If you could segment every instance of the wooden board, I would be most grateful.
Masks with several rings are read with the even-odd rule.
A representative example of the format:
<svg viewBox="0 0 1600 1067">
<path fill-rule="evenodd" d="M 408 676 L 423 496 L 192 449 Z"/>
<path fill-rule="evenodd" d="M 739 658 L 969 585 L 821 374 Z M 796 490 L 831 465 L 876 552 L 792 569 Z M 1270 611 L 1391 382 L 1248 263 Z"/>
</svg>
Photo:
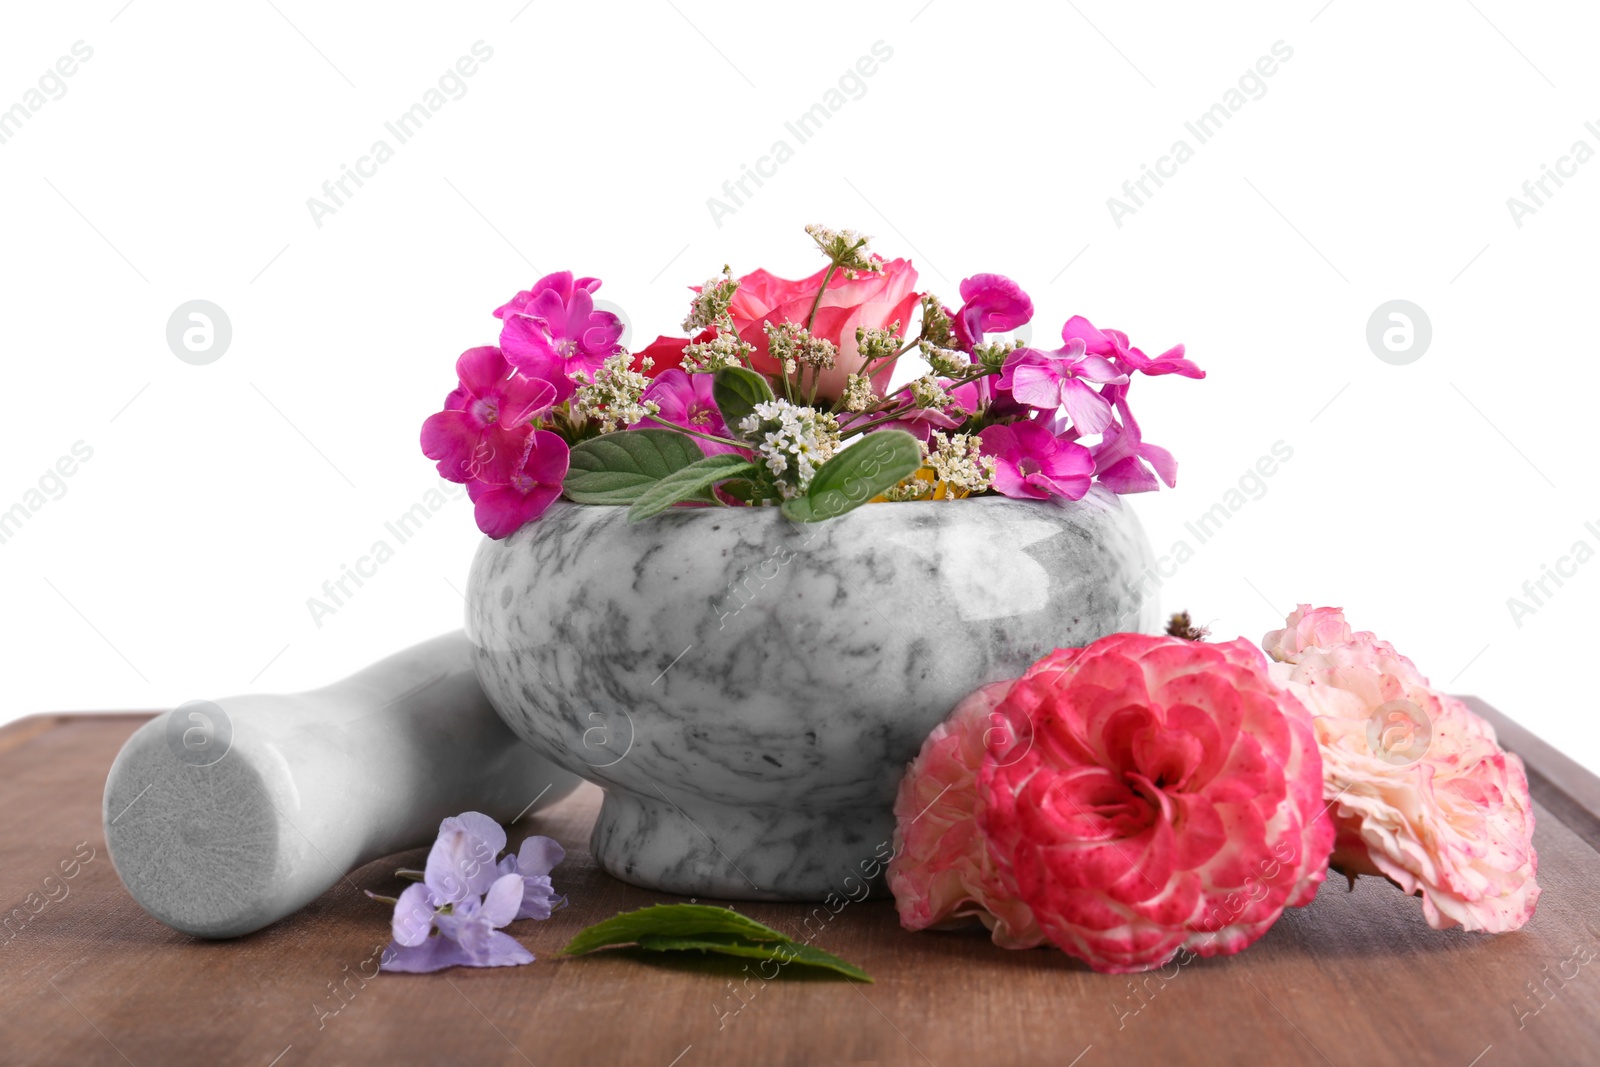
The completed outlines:
<svg viewBox="0 0 1600 1067">
<path fill-rule="evenodd" d="M 370 978 L 387 935 L 387 911 L 357 890 L 395 891 L 394 866 L 420 866 L 421 851 L 371 864 L 296 915 L 243 940 L 208 943 L 174 932 L 144 914 L 120 887 L 99 830 L 101 792 L 111 759 L 144 716 L 58 716 L 27 719 L 0 730 L 0 905 L 13 910 L 0 939 L 0 1062 L 7 1065 L 362 1064 L 636 1064 L 681 1067 L 721 1064 L 1135 1064 L 1442 1064 L 1461 1067 L 1600 1063 L 1600 856 L 1590 845 L 1600 821 L 1575 801 L 1596 783 L 1569 761 L 1547 774 L 1533 765 L 1536 796 L 1555 798 L 1564 816 L 1541 804 L 1536 839 L 1544 894 L 1533 922 L 1516 934 L 1493 937 L 1428 929 L 1418 903 L 1384 882 L 1363 878 L 1352 893 L 1335 876 L 1310 907 L 1289 912 L 1264 939 L 1241 955 L 1168 969 L 1169 978 L 1098 976 L 1056 950 L 1000 951 L 980 935 L 905 933 L 886 900 L 817 911 L 815 944 L 863 966 L 878 980 L 872 986 L 825 978 L 761 980 L 755 966 L 709 959 L 682 968 L 631 950 L 576 961 L 550 958 L 576 930 L 615 912 L 673 898 L 620 884 L 595 867 L 585 848 L 599 793 L 589 787 L 513 830 L 553 835 L 569 850 L 555 882 L 572 904 L 545 923 L 514 923 L 512 932 L 541 958 L 527 967 Z M 741 903 L 744 912 L 802 938 L 811 907 Z M 63 882 L 59 866 L 91 852 Z"/>
</svg>

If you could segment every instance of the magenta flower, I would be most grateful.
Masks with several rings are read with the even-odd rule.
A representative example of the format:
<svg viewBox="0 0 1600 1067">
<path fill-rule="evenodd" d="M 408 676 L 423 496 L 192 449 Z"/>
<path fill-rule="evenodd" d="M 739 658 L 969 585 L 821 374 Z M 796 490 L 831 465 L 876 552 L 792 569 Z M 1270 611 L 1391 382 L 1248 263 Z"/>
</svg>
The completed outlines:
<svg viewBox="0 0 1600 1067">
<path fill-rule="evenodd" d="M 530 377 L 547 380 L 557 387 L 557 403 L 566 400 L 576 388 L 570 375 L 581 370 L 593 375 L 607 357 L 620 350 L 618 341 L 624 329 L 619 317 L 609 312 L 595 310 L 592 294 L 600 287 L 600 280 L 587 277 L 574 280 L 572 272 L 559 272 L 542 277 L 530 290 L 520 292 L 493 313 L 503 320 L 500 345 L 511 365 Z"/>
<path fill-rule="evenodd" d="M 438 462 L 439 475 L 451 481 L 465 483 L 480 477 L 491 482 L 507 482 L 512 474 L 511 465 L 518 459 L 531 422 L 554 402 L 556 390 L 549 382 L 513 372 L 499 348 L 487 346 L 470 349 L 458 358 L 456 369 L 460 385 L 447 396 L 444 410 L 425 419 L 421 435 L 422 452 Z"/>
<path fill-rule="evenodd" d="M 1096 475 L 1101 484 L 1118 494 L 1152 491 L 1158 490 L 1156 475 L 1170 488 L 1175 486 L 1177 467 L 1176 460 L 1168 450 L 1142 441 L 1141 430 L 1132 415 L 1125 398 L 1118 398 L 1116 405 L 1121 422 L 1114 421 L 1093 451 Z"/>
<path fill-rule="evenodd" d="M 475 479 L 467 483 L 468 495 L 475 503 L 475 517 L 480 530 L 493 539 L 505 538 L 527 523 L 540 517 L 561 494 L 562 482 L 568 470 L 570 451 L 566 442 L 556 433 L 546 430 L 535 430 L 525 439 L 518 459 L 504 484 Z"/>
<path fill-rule="evenodd" d="M 1012 280 L 1000 274 L 984 273 L 965 278 L 959 285 L 964 304 L 952 318 L 957 337 L 963 348 L 969 351 L 983 341 L 985 333 L 1012 330 L 1030 321 L 1034 312 L 1031 298 Z"/>
<path fill-rule="evenodd" d="M 988 426 L 980 433 L 982 453 L 996 457 L 996 471 L 992 487 L 1004 495 L 1015 498 L 1045 499 L 1053 495 L 1070 500 L 1082 499 L 1090 487 L 1094 463 L 1089 450 L 1076 442 L 1061 440 L 1033 421 Z"/>
<path fill-rule="evenodd" d="M 1206 373 L 1184 357 L 1185 347 L 1180 344 L 1153 358 L 1130 345 L 1128 336 L 1120 331 L 1099 329 L 1083 316 L 1074 316 L 1065 323 L 1062 331 L 1063 341 L 1070 345 L 1075 340 L 1082 341 L 1091 355 L 1113 358 L 1127 369 L 1155 376 L 1174 373 L 1194 379 L 1204 378 Z"/>
<path fill-rule="evenodd" d="M 731 436 L 712 395 L 713 374 L 690 374 L 678 368 L 669 368 L 658 374 L 643 395 L 643 400 L 655 402 L 660 408 L 658 418 L 645 418 L 641 424 L 668 427 L 683 427 L 710 435 L 726 437 Z M 738 453 L 742 450 L 731 445 L 693 438 L 706 455 Z"/>
<path fill-rule="evenodd" d="M 1086 353 L 1084 341 L 1074 339 L 1053 353 L 1031 348 L 1020 349 L 1005 360 L 998 386 L 1010 390 L 1017 401 L 1042 411 L 1065 408 L 1080 436 L 1101 433 L 1112 421 L 1112 404 L 1088 383 L 1123 385 L 1129 380 L 1107 358 Z"/>
</svg>

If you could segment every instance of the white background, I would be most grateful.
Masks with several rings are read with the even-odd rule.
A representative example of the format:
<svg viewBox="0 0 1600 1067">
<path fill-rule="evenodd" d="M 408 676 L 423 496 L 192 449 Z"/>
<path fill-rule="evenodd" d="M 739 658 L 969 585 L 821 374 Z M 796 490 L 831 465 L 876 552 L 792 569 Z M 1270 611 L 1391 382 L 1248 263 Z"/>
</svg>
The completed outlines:
<svg viewBox="0 0 1600 1067">
<path fill-rule="evenodd" d="M 0 109 L 15 104 L 79 40 L 94 54 L 0 149 L 4 382 L 0 510 L 26 500 L 44 472 L 82 440 L 94 453 L 0 550 L 6 694 L 0 721 L 47 709 L 166 708 L 189 699 L 318 685 L 460 621 L 465 574 L 478 537 L 465 499 L 454 500 L 403 546 L 384 527 L 439 484 L 416 446 L 419 426 L 451 387 L 454 356 L 498 336 L 491 310 L 545 271 L 597 274 L 642 343 L 681 320 L 687 287 L 723 265 L 798 276 L 820 265 L 800 227 L 811 220 L 868 231 L 882 253 L 909 255 L 949 303 L 967 273 L 1003 271 L 1032 292 L 1041 341 L 1073 312 L 1124 330 L 1151 353 L 1182 339 L 1209 378 L 1141 380 L 1132 396 L 1147 437 L 1179 455 L 1179 489 L 1133 500 L 1159 554 L 1182 538 L 1197 550 L 1162 589 L 1166 608 L 1188 607 L 1219 636 L 1260 638 L 1298 599 L 1344 606 L 1355 624 L 1389 638 L 1444 687 L 1482 695 L 1594 769 L 1600 766 L 1592 686 L 1600 561 L 1587 562 L 1518 621 L 1506 603 L 1581 540 L 1600 550 L 1594 462 L 1596 231 L 1600 160 L 1581 167 L 1518 227 L 1506 202 L 1581 139 L 1600 150 L 1596 13 L 1579 5 L 1351 0 L 1240 4 L 958 4 L 955 0 L 731 5 L 689 0 L 612 4 L 340 5 L 105 0 L 96 4 L 11 6 L 0 42 Z M 181 363 L 165 341 L 168 315 L 192 298 L 216 302 L 232 320 L 232 344 L 214 364 Z M 1373 309 L 1397 297 L 1420 305 L 1432 321 L 1432 346 L 1409 366 L 1380 362 L 1365 340 Z M 1294 456 L 1203 546 L 1185 529 L 1280 440 Z M 494 53 L 408 144 L 384 131 L 481 39 Z M 1281 40 L 1294 54 L 1203 146 L 1186 129 Z M 893 53 L 807 144 L 785 130 L 881 40 Z M 318 227 L 305 202 L 382 137 L 396 155 Z M 382 537 L 397 553 L 320 627 L 306 602 Z M 1106 202 L 1182 137 L 1196 153 L 1119 228 Z M 795 155 L 718 226 L 706 202 L 782 138 Z"/>
</svg>

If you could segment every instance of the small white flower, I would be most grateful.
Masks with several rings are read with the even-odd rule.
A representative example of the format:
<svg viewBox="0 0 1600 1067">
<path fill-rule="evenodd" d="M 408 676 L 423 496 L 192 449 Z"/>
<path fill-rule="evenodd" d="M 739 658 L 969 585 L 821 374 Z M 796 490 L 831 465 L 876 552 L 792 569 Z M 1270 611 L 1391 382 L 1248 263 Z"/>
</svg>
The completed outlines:
<svg viewBox="0 0 1600 1067">
<path fill-rule="evenodd" d="M 682 368 L 688 373 L 711 373 L 723 368 L 743 365 L 746 359 L 754 350 L 753 346 L 741 340 L 738 335 L 730 330 L 722 330 L 713 341 L 688 344 L 684 349 Z"/>
<path fill-rule="evenodd" d="M 808 224 L 805 229 L 826 256 L 838 266 L 847 270 L 867 272 L 882 272 L 882 263 L 872 257 L 868 250 L 870 238 L 853 230 L 835 230 L 820 224 Z"/>
<path fill-rule="evenodd" d="M 933 431 L 929 445 L 925 446 L 925 464 L 934 472 L 936 480 L 955 490 L 962 490 L 970 494 L 980 493 L 989 489 L 993 481 L 996 465 L 995 457 L 982 454 L 980 437 L 974 434 L 958 434 L 947 437 L 943 432 Z"/>
<path fill-rule="evenodd" d="M 733 323 L 728 311 L 732 299 L 739 286 L 739 282 L 731 277 L 729 267 L 724 265 L 722 277 L 709 278 L 691 301 L 690 311 L 683 323 L 683 328 L 691 333 L 714 326 L 733 332 Z"/>
<path fill-rule="evenodd" d="M 642 401 L 643 392 L 650 386 L 650 378 L 631 369 L 631 356 L 625 351 L 620 351 L 606 358 L 601 368 L 591 377 L 587 372 L 579 371 L 572 376 L 580 384 L 573 398 L 574 411 L 600 422 L 601 432 L 608 432 L 637 423 L 645 418 L 659 413 L 659 407 L 654 401 Z M 654 361 L 646 357 L 641 364 L 646 370 L 652 366 Z"/>
<path fill-rule="evenodd" d="M 843 409 L 850 412 L 863 412 L 875 405 L 880 399 L 873 390 L 871 381 L 865 375 L 853 374 L 847 378 L 843 396 Z"/>
<path fill-rule="evenodd" d="M 935 375 L 926 375 L 910 383 L 909 388 L 916 407 L 943 411 L 955 402 Z"/>
<path fill-rule="evenodd" d="M 802 495 L 807 489 L 816 470 L 834 454 L 839 442 L 839 427 L 833 416 L 781 399 L 756 404 L 752 413 L 741 420 L 738 428 L 746 440 L 754 443 L 757 456 L 774 476 L 782 496 L 787 499 Z"/>
</svg>

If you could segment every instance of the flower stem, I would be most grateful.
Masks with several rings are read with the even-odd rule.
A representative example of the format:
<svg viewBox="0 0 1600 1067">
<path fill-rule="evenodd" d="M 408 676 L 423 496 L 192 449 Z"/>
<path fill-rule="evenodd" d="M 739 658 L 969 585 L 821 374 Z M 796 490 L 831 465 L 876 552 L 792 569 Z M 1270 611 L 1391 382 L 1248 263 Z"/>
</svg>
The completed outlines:
<svg viewBox="0 0 1600 1067">
<path fill-rule="evenodd" d="M 904 407 L 898 408 L 882 417 L 857 426 L 848 427 L 841 434 L 841 439 L 851 437 L 890 422 L 896 421 L 916 409 L 914 404 Z"/>
<path fill-rule="evenodd" d="M 820 306 L 820 302 L 832 277 L 838 266 L 837 261 L 831 261 L 812 305 L 805 323 L 805 328 L 809 331 L 812 327 L 816 315 Z"/>
<path fill-rule="evenodd" d="M 729 445 L 740 448 L 748 448 L 747 444 L 731 439 L 703 433 L 662 419 L 658 416 L 650 416 L 647 421 L 653 422 L 664 428 L 670 429 L 694 437 L 721 444 Z"/>
</svg>

